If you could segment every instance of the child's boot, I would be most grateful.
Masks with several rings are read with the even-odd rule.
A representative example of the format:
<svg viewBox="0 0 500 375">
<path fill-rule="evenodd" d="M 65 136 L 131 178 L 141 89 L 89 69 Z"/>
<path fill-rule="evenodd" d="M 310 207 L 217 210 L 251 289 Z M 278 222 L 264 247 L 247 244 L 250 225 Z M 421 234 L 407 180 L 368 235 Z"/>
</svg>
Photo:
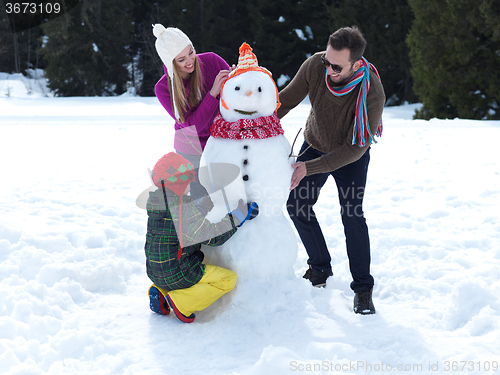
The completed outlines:
<svg viewBox="0 0 500 375">
<path fill-rule="evenodd" d="M 166 301 L 165 297 L 158 287 L 153 284 L 149 289 L 148 293 L 150 300 L 150 308 L 153 312 L 164 315 L 168 315 L 170 313 L 170 309 L 168 304 Z"/>
<path fill-rule="evenodd" d="M 186 323 L 191 323 L 193 322 L 195 318 L 195 314 L 193 313 L 188 317 L 187 317 L 180 312 L 173 302 L 170 296 L 168 294 L 166 297 L 167 302 L 170 307 L 174 312 L 178 319 Z"/>
</svg>

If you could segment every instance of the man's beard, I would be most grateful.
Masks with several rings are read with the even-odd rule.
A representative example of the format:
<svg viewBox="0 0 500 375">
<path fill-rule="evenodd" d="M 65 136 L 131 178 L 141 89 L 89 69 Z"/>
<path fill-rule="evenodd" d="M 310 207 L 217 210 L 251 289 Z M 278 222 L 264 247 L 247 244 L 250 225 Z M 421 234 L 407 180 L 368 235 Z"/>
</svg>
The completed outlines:
<svg viewBox="0 0 500 375">
<path fill-rule="evenodd" d="M 352 68 L 350 73 L 352 73 L 347 77 L 349 78 L 343 78 L 341 81 L 335 82 L 334 83 L 329 75 L 328 78 L 330 86 L 335 87 L 341 87 L 346 85 L 349 81 L 354 73 L 353 69 Z"/>
</svg>

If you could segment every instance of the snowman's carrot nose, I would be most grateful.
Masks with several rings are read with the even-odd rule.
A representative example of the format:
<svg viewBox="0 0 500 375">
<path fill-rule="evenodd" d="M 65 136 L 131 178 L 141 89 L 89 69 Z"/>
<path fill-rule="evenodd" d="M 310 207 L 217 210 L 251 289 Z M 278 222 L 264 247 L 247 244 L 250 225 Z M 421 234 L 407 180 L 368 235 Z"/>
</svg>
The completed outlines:
<svg viewBox="0 0 500 375">
<path fill-rule="evenodd" d="M 246 96 L 250 96 L 252 93 L 253 92 L 249 91 L 246 93 Z"/>
</svg>

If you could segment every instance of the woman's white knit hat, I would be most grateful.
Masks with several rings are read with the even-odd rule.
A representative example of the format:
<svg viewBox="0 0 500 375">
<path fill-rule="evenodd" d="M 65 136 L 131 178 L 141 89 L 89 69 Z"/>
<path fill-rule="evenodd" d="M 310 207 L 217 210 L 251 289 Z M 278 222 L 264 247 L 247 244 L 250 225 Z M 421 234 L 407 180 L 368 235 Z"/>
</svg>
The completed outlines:
<svg viewBox="0 0 500 375">
<path fill-rule="evenodd" d="M 189 45 L 193 46 L 191 41 L 187 35 L 183 33 L 180 29 L 172 27 L 165 28 L 162 24 L 155 24 L 153 27 L 153 33 L 157 39 L 155 44 L 157 52 L 166 68 L 171 81 L 173 77 L 173 59 L 180 53 Z M 173 100 L 176 119 L 179 119 L 178 111 L 175 105 L 175 101 Z M 174 100 L 174 94 L 172 91 L 171 95 Z"/>
</svg>

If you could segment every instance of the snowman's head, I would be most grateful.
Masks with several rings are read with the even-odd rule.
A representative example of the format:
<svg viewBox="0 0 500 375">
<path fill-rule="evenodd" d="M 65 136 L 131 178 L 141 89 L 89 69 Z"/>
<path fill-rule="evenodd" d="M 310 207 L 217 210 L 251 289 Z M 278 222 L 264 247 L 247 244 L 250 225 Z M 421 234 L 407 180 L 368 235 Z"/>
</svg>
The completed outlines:
<svg viewBox="0 0 500 375">
<path fill-rule="evenodd" d="M 277 107 L 277 93 L 275 84 L 271 77 L 267 74 L 261 71 L 249 71 L 228 80 L 225 84 L 221 94 L 221 102 L 220 109 L 222 117 L 227 121 L 233 122 L 242 119 L 253 119 L 259 117 L 272 115 Z"/>
<path fill-rule="evenodd" d="M 237 68 L 231 72 L 221 88 L 221 96 L 220 111 L 223 118 L 227 121 L 232 122 L 242 119 L 252 119 L 264 116 L 270 116 L 276 111 L 280 104 L 276 85 L 269 71 L 262 67 L 258 66 L 257 59 L 251 48 L 247 43 L 243 43 L 240 49 L 240 56 Z"/>
</svg>

